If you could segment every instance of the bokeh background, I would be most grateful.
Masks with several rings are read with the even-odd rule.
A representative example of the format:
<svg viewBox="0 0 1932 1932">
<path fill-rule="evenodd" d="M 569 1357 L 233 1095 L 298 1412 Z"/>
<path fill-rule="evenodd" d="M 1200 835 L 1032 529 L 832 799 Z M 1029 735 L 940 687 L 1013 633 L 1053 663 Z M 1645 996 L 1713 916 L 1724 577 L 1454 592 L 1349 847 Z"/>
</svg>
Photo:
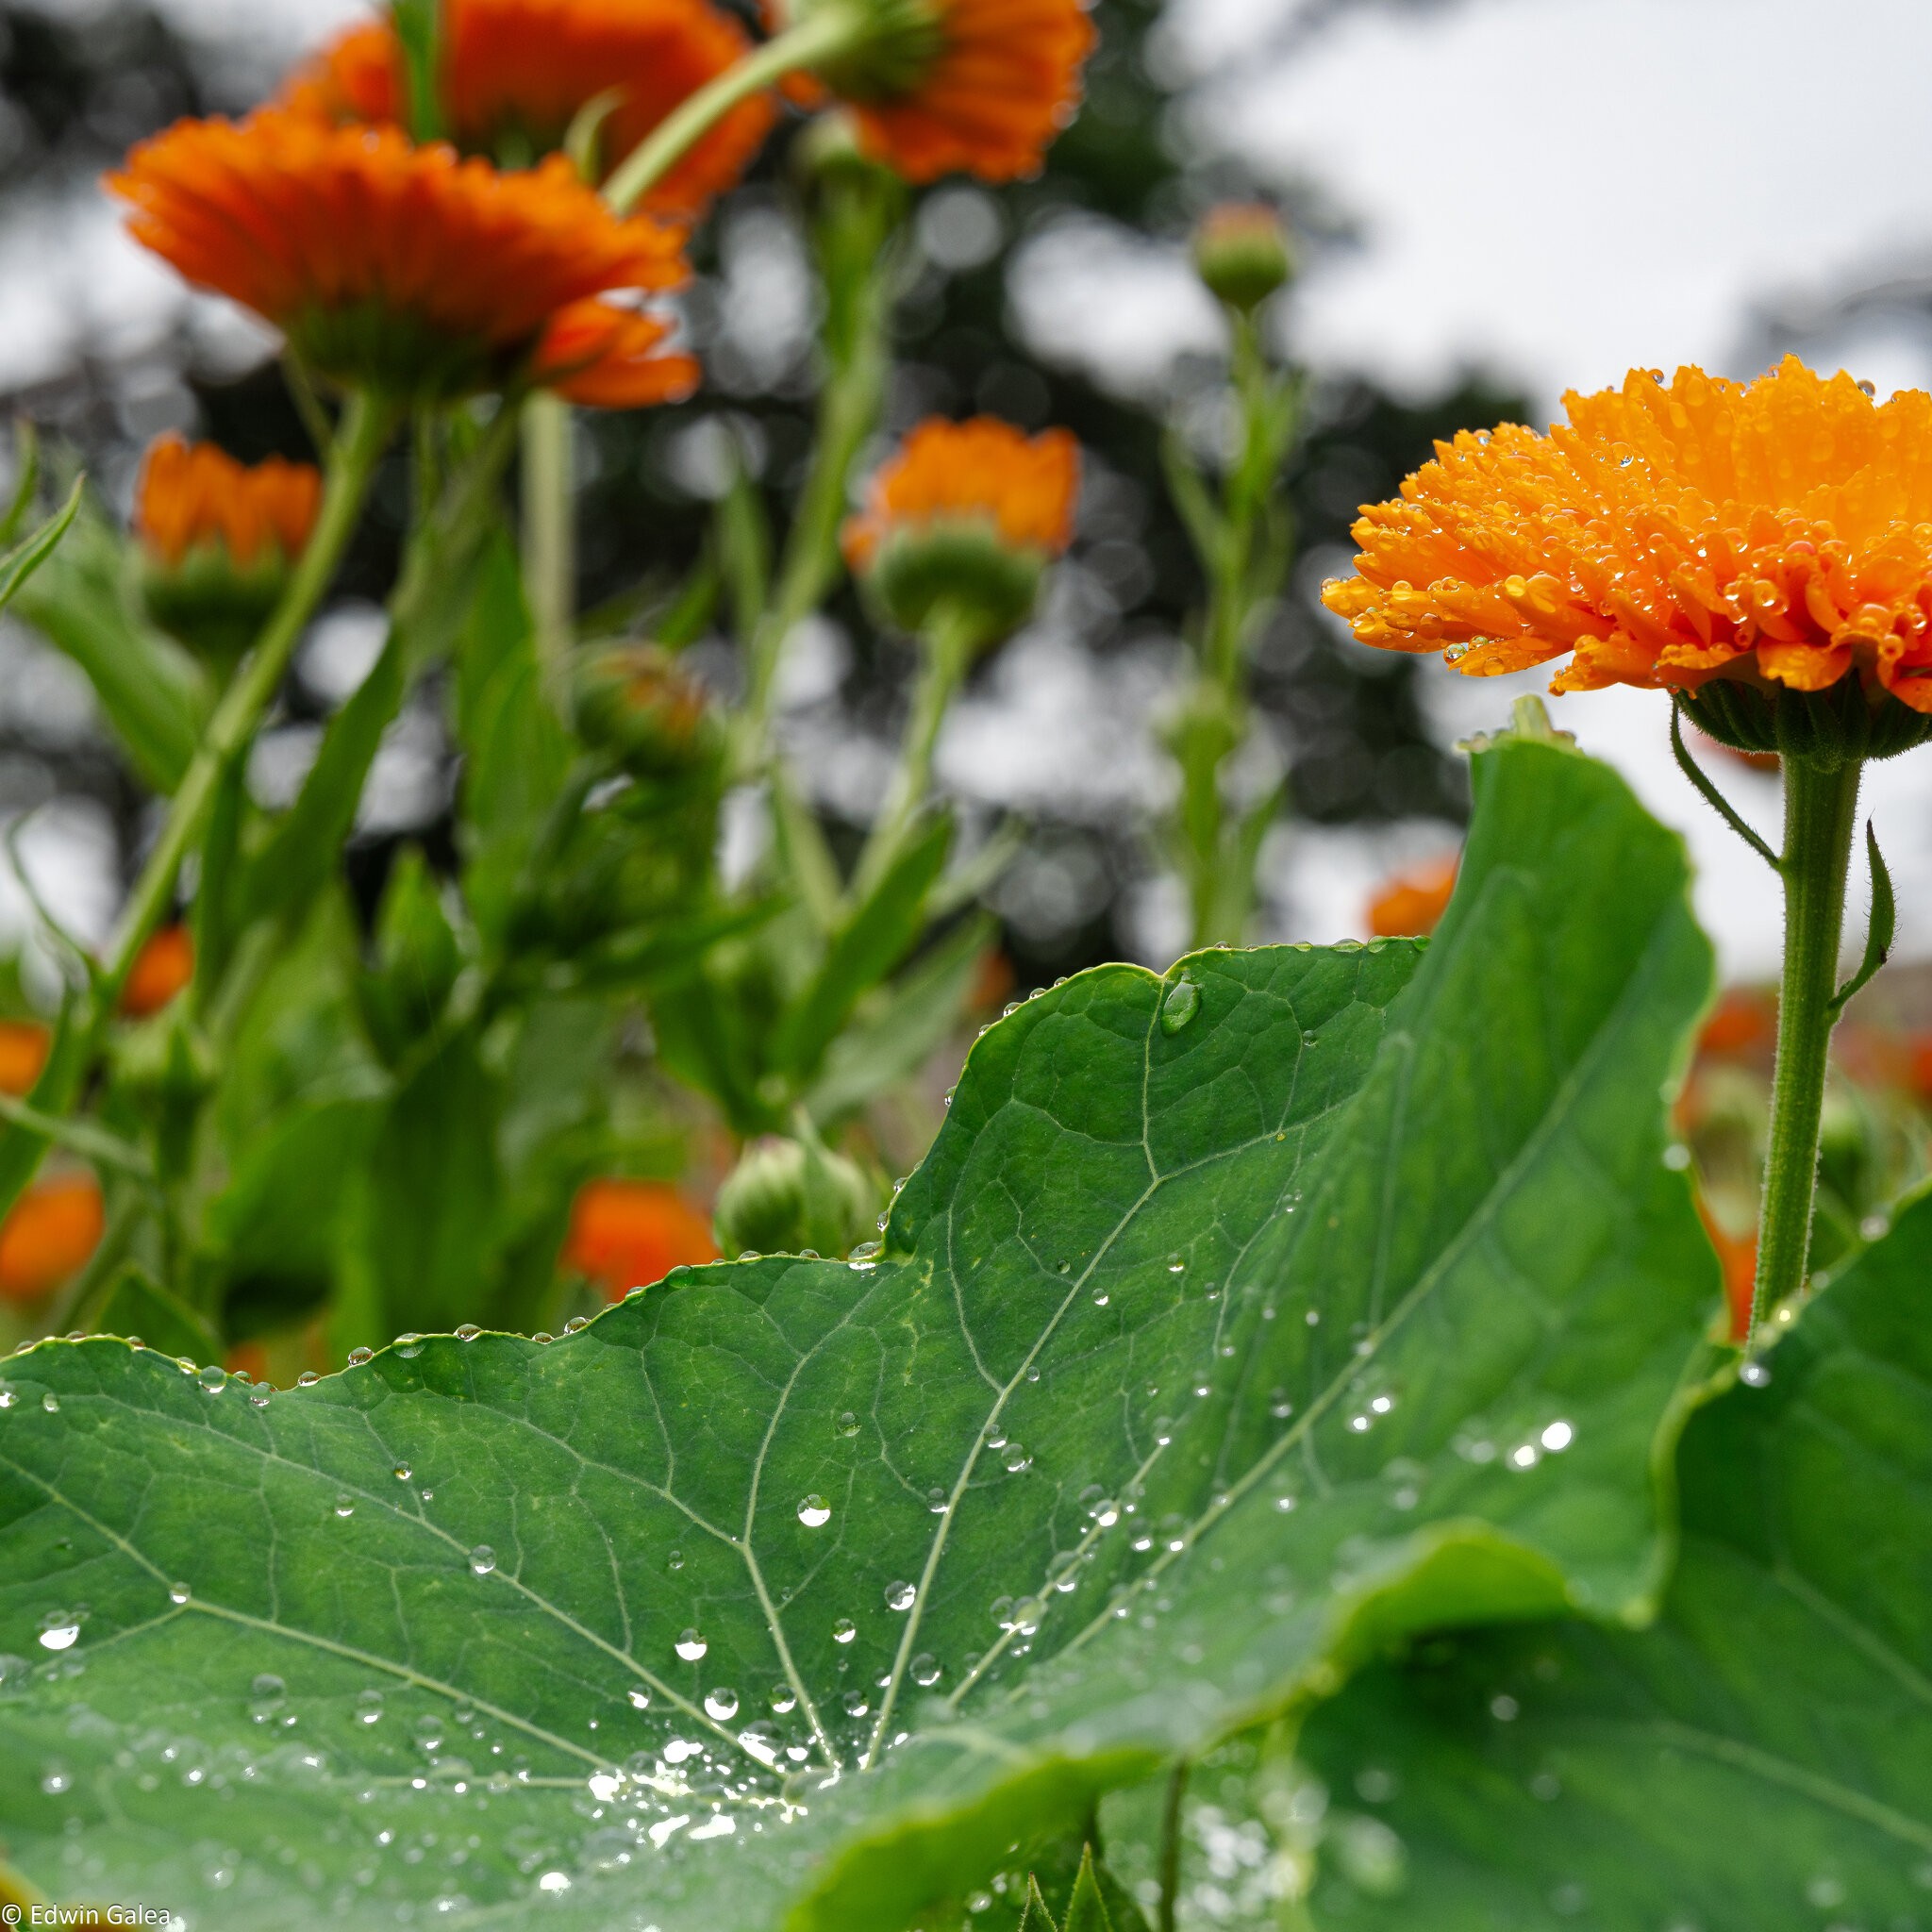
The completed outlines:
<svg viewBox="0 0 1932 1932">
<path fill-rule="evenodd" d="M 1242 777 L 1257 796 L 1288 771 L 1293 806 L 1267 842 L 1261 938 L 1358 936 L 1378 881 L 1456 847 L 1466 793 L 1455 741 L 1503 719 L 1519 680 L 1479 681 L 1357 648 L 1316 607 L 1315 587 L 1347 563 L 1347 523 L 1456 427 L 1551 417 L 1563 391 L 1685 361 L 1745 376 L 1790 349 L 1890 388 L 1932 384 L 1932 11 L 1916 0 L 1104 0 L 1087 108 L 1040 179 L 999 196 L 954 184 L 926 198 L 888 430 L 936 408 L 1070 424 L 1090 452 L 1079 543 L 1041 619 L 982 669 L 941 742 L 941 776 L 972 814 L 1025 816 L 1026 846 L 991 897 L 1021 985 L 1123 955 L 1163 964 L 1181 942 L 1184 907 L 1144 833 L 1174 782 L 1156 728 L 1182 674 L 1181 623 L 1199 588 L 1158 478 L 1162 425 L 1214 443 L 1223 324 L 1186 265 L 1185 236 L 1202 208 L 1235 193 L 1274 198 L 1294 219 L 1303 268 L 1272 325 L 1311 375 L 1309 429 L 1292 468 L 1301 557 L 1258 652 L 1264 730 Z M 294 58 L 361 10 L 353 0 L 5 0 L 0 6 L 0 412 L 26 414 L 75 449 L 110 500 L 125 507 L 142 446 L 162 428 L 215 436 L 242 457 L 307 451 L 258 327 L 223 301 L 196 296 L 124 238 L 97 177 L 135 140 L 184 113 L 245 109 Z M 739 441 L 777 500 L 794 486 L 805 443 L 816 293 L 788 201 L 782 140 L 709 229 L 685 323 L 707 360 L 707 388 L 689 407 L 582 425 L 584 597 L 591 605 L 691 551 Z M 0 621 L 0 819 L 49 908 L 83 937 L 103 935 L 153 824 L 71 667 L 21 624 Z M 790 653 L 783 730 L 806 782 L 834 828 L 861 829 L 884 788 L 908 658 L 838 605 Z M 1660 701 L 1625 691 L 1557 701 L 1557 722 L 1624 767 L 1655 811 L 1684 827 L 1699 864 L 1701 906 L 1733 979 L 1772 972 L 1779 914 L 1771 881 L 1703 811 L 1671 763 Z M 251 779 L 266 802 L 286 796 L 381 639 L 375 608 L 404 493 L 396 476 L 257 755 Z M 404 837 L 437 849 L 455 775 L 433 700 L 394 726 L 365 798 L 352 863 L 366 899 Z M 1903 955 L 1932 957 L 1932 759 L 1875 768 L 1870 792 L 1900 891 Z M 1726 783 L 1768 831 L 1777 815 L 1776 778 L 1738 770 Z M 11 861 L 0 874 L 0 948 L 31 924 Z M 705 676 L 727 686 L 737 671 L 724 644 L 699 647 Z"/>
</svg>

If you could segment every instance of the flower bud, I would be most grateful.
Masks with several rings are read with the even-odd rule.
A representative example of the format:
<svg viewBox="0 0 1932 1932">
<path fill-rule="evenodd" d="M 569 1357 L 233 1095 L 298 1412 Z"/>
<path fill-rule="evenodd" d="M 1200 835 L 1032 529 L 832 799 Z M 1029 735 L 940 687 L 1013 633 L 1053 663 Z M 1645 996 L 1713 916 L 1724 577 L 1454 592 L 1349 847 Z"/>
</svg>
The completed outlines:
<svg viewBox="0 0 1932 1932">
<path fill-rule="evenodd" d="M 1291 278 L 1295 266 L 1286 229 L 1274 210 L 1261 204 L 1224 204 L 1208 211 L 1197 227 L 1193 241 L 1194 262 L 1201 280 L 1218 299 L 1241 313 L 1251 313 Z"/>
<path fill-rule="evenodd" d="M 782 1138 L 768 1138 L 749 1147 L 720 1191 L 715 1207 L 715 1226 L 725 1255 L 798 1253 L 808 1248 L 829 1257 L 842 1257 L 870 1232 L 881 1203 L 881 1191 L 855 1162 L 822 1146 Z"/>
<path fill-rule="evenodd" d="M 723 731 L 701 685 L 679 666 L 671 653 L 653 644 L 626 643 L 598 649 L 584 655 L 575 674 L 575 705 L 577 729 L 586 741 L 617 757 L 632 775 L 641 780 L 667 780 L 689 776 L 715 763 L 723 751 Z"/>
</svg>

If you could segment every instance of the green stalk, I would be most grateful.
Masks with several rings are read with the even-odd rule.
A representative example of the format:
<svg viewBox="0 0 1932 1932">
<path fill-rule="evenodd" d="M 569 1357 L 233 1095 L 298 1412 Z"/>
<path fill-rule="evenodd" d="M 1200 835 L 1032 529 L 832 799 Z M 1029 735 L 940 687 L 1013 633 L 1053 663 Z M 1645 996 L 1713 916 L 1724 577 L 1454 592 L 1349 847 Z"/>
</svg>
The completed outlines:
<svg viewBox="0 0 1932 1932">
<path fill-rule="evenodd" d="M 802 69 L 835 57 L 860 42 L 872 26 L 864 8 L 824 5 L 803 22 L 763 44 L 681 103 L 610 175 L 604 187 L 605 199 L 621 214 L 626 214 L 730 108 Z"/>
<path fill-rule="evenodd" d="M 1807 1270 L 1829 1040 L 1837 1018 L 1835 996 L 1843 914 L 1862 766 L 1855 758 L 1834 763 L 1787 756 L 1784 761 L 1785 838 L 1780 868 L 1785 886 L 1786 931 L 1770 1128 L 1761 1203 L 1758 1252 L 1747 1347 L 1755 1343 L 1767 1312 L 1803 1287 Z"/>
<path fill-rule="evenodd" d="M 929 791 L 937 740 L 949 705 L 962 683 L 984 628 L 971 613 L 952 606 L 936 609 L 921 640 L 922 659 L 898 766 L 888 797 L 865 844 L 854 874 L 850 897 L 861 904 L 888 872 Z"/>
<path fill-rule="evenodd" d="M 575 553 L 571 408 L 568 403 L 547 391 L 530 394 L 522 410 L 523 478 L 523 561 L 539 663 L 548 682 L 562 664 L 570 647 L 575 621 Z"/>
<path fill-rule="evenodd" d="M 38 1112 L 60 1117 L 69 1111 L 95 1060 L 131 967 L 171 904 L 180 865 L 198 835 L 224 769 L 244 748 L 287 674 L 291 656 L 353 534 L 371 479 L 399 418 L 394 405 L 359 393 L 349 400 L 331 451 L 318 522 L 280 603 L 221 700 L 171 801 L 165 824 L 125 906 L 106 963 L 94 977 L 87 1008 L 68 1024 L 28 1101 Z M 16 1124 L 0 1144 L 0 1214 L 9 1208 L 37 1169 L 48 1143 L 45 1136 Z"/>
</svg>

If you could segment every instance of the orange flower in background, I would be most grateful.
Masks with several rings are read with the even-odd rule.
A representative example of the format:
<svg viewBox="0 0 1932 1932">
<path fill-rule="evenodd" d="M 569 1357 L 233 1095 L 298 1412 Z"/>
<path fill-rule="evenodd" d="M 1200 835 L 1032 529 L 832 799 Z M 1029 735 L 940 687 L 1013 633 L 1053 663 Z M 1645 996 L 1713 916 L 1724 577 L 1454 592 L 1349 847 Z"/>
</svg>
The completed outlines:
<svg viewBox="0 0 1932 1932">
<path fill-rule="evenodd" d="M 121 1002 L 123 1013 L 135 1018 L 148 1017 L 167 1005 L 191 982 L 195 958 L 192 936 L 185 926 L 174 925 L 156 932 L 142 948 L 124 986 Z"/>
<path fill-rule="evenodd" d="M 19 1098 L 30 1092 L 44 1066 L 51 1048 L 51 1032 L 40 1023 L 13 1020 L 0 1020 L 0 1091 Z"/>
<path fill-rule="evenodd" d="M 611 90 L 622 96 L 602 127 L 601 153 L 607 168 L 628 155 L 684 99 L 741 59 L 752 43 L 738 22 L 703 0 L 447 0 L 441 96 L 447 129 L 458 146 L 505 164 L 519 147 L 534 157 L 558 149 L 578 111 Z M 331 121 L 380 124 L 403 120 L 405 92 L 399 44 L 387 22 L 353 26 L 292 77 L 281 99 L 290 108 Z M 644 197 L 643 208 L 658 214 L 691 215 L 736 182 L 767 137 L 775 114 L 768 97 L 754 97 L 730 109 Z"/>
<path fill-rule="evenodd" d="M 37 1301 L 85 1264 L 99 1242 L 105 1224 L 101 1188 L 92 1174 L 76 1174 L 47 1178 L 31 1186 L 15 1204 L 0 1226 L 0 1297 L 16 1304 Z"/>
<path fill-rule="evenodd" d="M 947 523 L 991 524 L 1005 545 L 1058 557 L 1071 543 L 1079 479 L 1079 446 L 1072 433 L 1057 428 L 1033 438 L 999 420 L 982 417 L 959 425 L 933 418 L 913 428 L 895 456 L 874 475 L 863 510 L 846 522 L 842 538 L 845 554 L 855 572 L 866 569 L 889 536 Z"/>
<path fill-rule="evenodd" d="M 1490 675 L 1572 656 L 1552 688 L 1586 691 L 1618 683 L 1683 690 L 1724 675 L 1816 691 L 1855 672 L 1922 712 L 1932 712 L 1932 395 L 1906 391 L 1880 405 L 1843 374 L 1825 379 L 1790 358 L 1749 385 L 1682 369 L 1667 387 L 1656 373 L 1632 372 L 1621 389 L 1564 398 L 1570 420 L 1541 436 L 1515 425 L 1457 437 L 1404 484 L 1401 499 L 1367 508 L 1355 528 L 1357 576 L 1326 584 L 1323 598 L 1367 645 L 1442 654 L 1461 672 Z"/>
<path fill-rule="evenodd" d="M 1696 1198 L 1697 1211 L 1721 1263 L 1729 1324 L 1727 1339 L 1740 1345 L 1749 1338 L 1758 1244 L 1755 1232 L 1741 1237 L 1730 1234 L 1715 1217 L 1700 1191 Z"/>
<path fill-rule="evenodd" d="M 1724 992 L 1701 1030 L 1697 1045 L 1699 1058 L 1745 1058 L 1768 1057 L 1775 1045 L 1778 1000 L 1774 991 L 1763 988 L 1730 988 Z"/>
<path fill-rule="evenodd" d="M 1452 856 L 1388 880 L 1373 898 L 1367 910 L 1371 934 L 1376 937 L 1424 936 L 1433 932 L 1451 898 L 1459 864 L 1459 857 Z"/>
<path fill-rule="evenodd" d="M 242 464 L 211 443 L 191 443 L 171 432 L 155 441 L 147 452 L 137 489 L 134 525 L 148 549 L 168 566 L 179 565 L 192 549 L 219 542 L 237 565 L 246 568 L 274 549 L 291 561 L 305 547 L 321 506 L 321 476 L 313 467 L 273 458 L 254 467 Z"/>
<path fill-rule="evenodd" d="M 672 326 L 660 318 L 595 298 L 561 309 L 552 320 L 532 360 L 531 377 L 567 401 L 588 408 L 630 408 L 683 400 L 697 388 L 702 373 L 694 357 L 662 351 Z"/>
<path fill-rule="evenodd" d="M 599 1284 L 610 1300 L 618 1300 L 632 1288 L 659 1281 L 676 1265 L 701 1265 L 720 1258 L 708 1218 L 675 1187 L 665 1182 L 607 1178 L 588 1182 L 577 1193 L 561 1258 L 562 1266 Z"/>
<path fill-rule="evenodd" d="M 285 110 L 264 109 L 241 122 L 184 122 L 136 147 L 109 186 L 133 207 L 129 231 L 196 284 L 232 297 L 283 329 L 300 354 L 328 375 L 401 395 L 445 397 L 503 385 L 544 358 L 548 329 L 573 325 L 572 306 L 611 291 L 673 289 L 687 278 L 680 231 L 646 218 L 621 220 L 556 157 L 535 170 L 507 175 L 441 144 L 416 148 L 395 128 L 338 127 Z"/>
<path fill-rule="evenodd" d="M 924 184 L 954 171 L 998 182 L 1037 174 L 1047 147 L 1073 119 L 1080 101 L 1082 67 L 1098 41 L 1082 0 L 867 0 L 877 30 L 856 50 L 817 69 L 825 84 L 851 108 L 864 151 L 911 182 Z M 764 0 L 768 23 L 777 28 L 814 10 L 824 0 Z"/>
</svg>

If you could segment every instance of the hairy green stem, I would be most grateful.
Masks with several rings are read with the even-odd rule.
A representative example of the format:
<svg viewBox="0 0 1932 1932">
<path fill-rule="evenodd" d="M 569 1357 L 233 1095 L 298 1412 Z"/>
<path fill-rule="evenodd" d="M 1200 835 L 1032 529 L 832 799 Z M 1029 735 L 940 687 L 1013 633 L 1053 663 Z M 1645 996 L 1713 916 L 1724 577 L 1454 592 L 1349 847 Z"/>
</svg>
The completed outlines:
<svg viewBox="0 0 1932 1932">
<path fill-rule="evenodd" d="M 571 409 L 569 404 L 546 391 L 530 395 L 522 408 L 523 480 L 523 563 L 540 667 L 550 679 L 567 656 L 575 623 L 575 545 Z"/>
<path fill-rule="evenodd" d="M 1190 1765 L 1184 1760 L 1175 1766 L 1169 1777 L 1162 1808 L 1158 1871 L 1158 1932 L 1175 1932 L 1177 1914 L 1180 1874 L 1182 1812 Z"/>
<path fill-rule="evenodd" d="M 851 898 L 861 903 L 890 870 L 929 791 L 938 737 L 950 703 L 964 680 L 980 629 L 972 613 L 943 608 L 935 613 L 921 640 L 921 662 L 899 763 L 885 802 L 868 838 L 853 877 Z"/>
<path fill-rule="evenodd" d="M 793 72 L 840 54 L 860 42 L 871 26 L 864 8 L 824 5 L 805 21 L 765 43 L 689 97 L 620 163 L 606 181 L 603 195 L 619 213 L 626 214 L 724 114 L 741 102 L 778 83 Z"/>
<path fill-rule="evenodd" d="M 1770 1127 L 1760 1213 L 1758 1251 L 1747 1345 L 1754 1345 L 1769 1310 L 1803 1287 L 1807 1272 L 1829 1039 L 1837 1017 L 1834 1002 L 1846 891 L 1862 765 L 1854 758 L 1833 765 L 1807 758 L 1785 758 L 1785 841 L 1780 866 L 1785 887 L 1786 932 Z"/>
</svg>

